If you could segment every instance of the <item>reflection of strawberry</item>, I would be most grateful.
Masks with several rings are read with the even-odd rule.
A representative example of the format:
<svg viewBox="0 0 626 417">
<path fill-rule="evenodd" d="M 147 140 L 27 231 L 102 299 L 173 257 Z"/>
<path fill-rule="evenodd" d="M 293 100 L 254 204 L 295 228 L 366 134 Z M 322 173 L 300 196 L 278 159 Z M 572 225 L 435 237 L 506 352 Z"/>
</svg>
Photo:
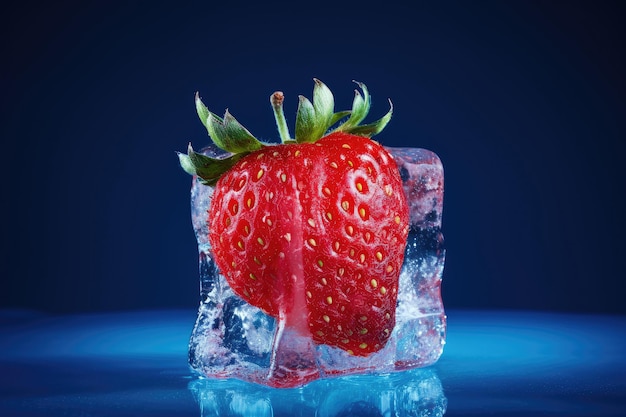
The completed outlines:
<svg viewBox="0 0 626 417">
<path fill-rule="evenodd" d="M 353 354 L 363 356 L 381 349 L 387 341 L 394 326 L 399 273 L 402 265 L 408 230 L 408 210 L 397 165 L 384 148 L 367 137 L 382 130 L 391 117 L 391 112 L 375 123 L 359 126 L 369 109 L 370 101 L 366 87 L 359 83 L 363 93 L 356 92 L 352 111 L 335 113 L 333 96 L 324 84 L 316 80 L 313 103 L 301 97 L 297 115 L 295 140 L 289 137 L 282 109 L 282 93 L 274 93 L 271 98 L 283 145 L 270 145 L 259 142 L 227 112 L 223 119 L 208 111 L 200 100 L 196 99 L 198 112 L 216 145 L 232 154 L 226 159 L 213 159 L 195 152 L 189 147 L 188 155 L 179 154 L 183 168 L 215 188 L 209 212 L 209 237 L 215 262 L 235 293 L 251 304 L 282 320 L 302 334 L 309 333 L 315 342 L 341 348 Z M 329 128 L 348 115 L 347 120 L 324 137 Z"/>
</svg>

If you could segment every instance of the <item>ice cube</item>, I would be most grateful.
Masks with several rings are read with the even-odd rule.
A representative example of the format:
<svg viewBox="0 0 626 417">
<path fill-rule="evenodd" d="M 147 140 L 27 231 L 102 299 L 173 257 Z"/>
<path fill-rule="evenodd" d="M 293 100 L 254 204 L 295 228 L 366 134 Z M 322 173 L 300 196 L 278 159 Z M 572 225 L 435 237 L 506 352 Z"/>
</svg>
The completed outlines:
<svg viewBox="0 0 626 417">
<path fill-rule="evenodd" d="M 201 299 L 197 319 L 189 344 L 189 361 L 192 368 L 203 376 L 221 378 L 234 378 L 270 386 L 283 387 L 300 386 L 319 378 L 342 375 L 372 373 L 386 373 L 430 365 L 436 361 L 442 353 L 446 334 L 446 319 L 440 291 L 445 255 L 441 226 L 443 202 L 443 167 L 438 157 L 432 151 L 416 148 L 387 148 L 398 164 L 410 212 L 410 228 L 403 267 L 400 274 L 395 327 L 388 342 L 384 348 L 366 357 L 354 356 L 336 347 L 315 344 L 309 336 L 289 332 L 281 322 L 239 298 L 230 288 L 226 280 L 219 272 L 211 256 L 206 218 L 213 188 L 203 185 L 194 177 L 191 191 L 192 219 L 198 243 L 200 266 L 200 287 Z"/>
</svg>

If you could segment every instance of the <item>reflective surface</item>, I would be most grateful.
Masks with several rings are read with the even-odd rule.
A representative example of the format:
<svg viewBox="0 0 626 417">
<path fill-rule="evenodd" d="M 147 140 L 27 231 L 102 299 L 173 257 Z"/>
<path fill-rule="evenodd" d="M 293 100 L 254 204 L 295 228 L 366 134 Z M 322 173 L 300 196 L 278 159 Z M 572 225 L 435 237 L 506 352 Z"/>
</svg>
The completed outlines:
<svg viewBox="0 0 626 417">
<path fill-rule="evenodd" d="M 626 317 L 488 311 L 478 312 L 448 311 L 448 343 L 440 360 L 434 366 L 382 377 L 363 376 L 316 381 L 300 389 L 278 390 L 233 380 L 200 380 L 189 371 L 187 364 L 187 343 L 195 311 L 165 311 L 61 317 L 49 317 L 27 312 L 0 312 L 0 416 L 250 416 L 387 416 L 486 415 L 509 416 L 536 415 L 590 416 L 626 416 Z"/>
</svg>

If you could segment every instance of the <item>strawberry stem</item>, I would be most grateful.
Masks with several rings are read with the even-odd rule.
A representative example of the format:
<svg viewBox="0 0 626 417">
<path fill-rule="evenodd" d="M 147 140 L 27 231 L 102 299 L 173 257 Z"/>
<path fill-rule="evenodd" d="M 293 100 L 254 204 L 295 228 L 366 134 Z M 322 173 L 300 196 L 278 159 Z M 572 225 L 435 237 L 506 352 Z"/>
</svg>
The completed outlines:
<svg viewBox="0 0 626 417">
<path fill-rule="evenodd" d="M 270 100 L 274 113 L 275 118 L 281 141 L 284 144 L 292 141 L 289 132 L 283 109 L 284 94 L 280 91 L 276 91 L 270 96 Z"/>
</svg>

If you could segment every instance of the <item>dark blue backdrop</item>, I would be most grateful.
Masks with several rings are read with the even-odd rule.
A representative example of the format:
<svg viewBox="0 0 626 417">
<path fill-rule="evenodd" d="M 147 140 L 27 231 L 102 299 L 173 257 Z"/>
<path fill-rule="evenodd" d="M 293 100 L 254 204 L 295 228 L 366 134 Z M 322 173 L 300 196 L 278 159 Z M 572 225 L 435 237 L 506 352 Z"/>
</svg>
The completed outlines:
<svg viewBox="0 0 626 417">
<path fill-rule="evenodd" d="M 76 3 L 23 2 L 3 10 L 1 83 L 2 187 L 1 307 L 32 308 L 56 312 L 174 307 L 195 308 L 198 300 L 196 248 L 189 217 L 189 177 L 179 168 L 175 150 L 184 150 L 189 140 L 200 147 L 208 138 L 194 111 L 193 94 L 198 90 L 213 111 L 220 113 L 227 107 L 255 134 L 268 141 L 276 136 L 268 95 L 279 88 L 285 92 L 287 117 L 292 124 L 299 93 L 310 96 L 315 76 L 334 90 L 338 108 L 351 105 L 354 78 L 367 84 L 373 96 L 372 118 L 384 114 L 389 96 L 395 104 L 394 119 L 378 139 L 385 144 L 426 147 L 438 153 L 446 168 L 444 228 L 448 252 L 443 291 L 446 307 L 491 307 L 626 313 L 623 300 L 624 218 L 625 84 L 624 14 L 621 2 L 533 2 L 529 1 L 429 2 L 380 2 L 376 5 L 326 1 L 310 2 L 178 2 L 108 2 Z"/>
</svg>

